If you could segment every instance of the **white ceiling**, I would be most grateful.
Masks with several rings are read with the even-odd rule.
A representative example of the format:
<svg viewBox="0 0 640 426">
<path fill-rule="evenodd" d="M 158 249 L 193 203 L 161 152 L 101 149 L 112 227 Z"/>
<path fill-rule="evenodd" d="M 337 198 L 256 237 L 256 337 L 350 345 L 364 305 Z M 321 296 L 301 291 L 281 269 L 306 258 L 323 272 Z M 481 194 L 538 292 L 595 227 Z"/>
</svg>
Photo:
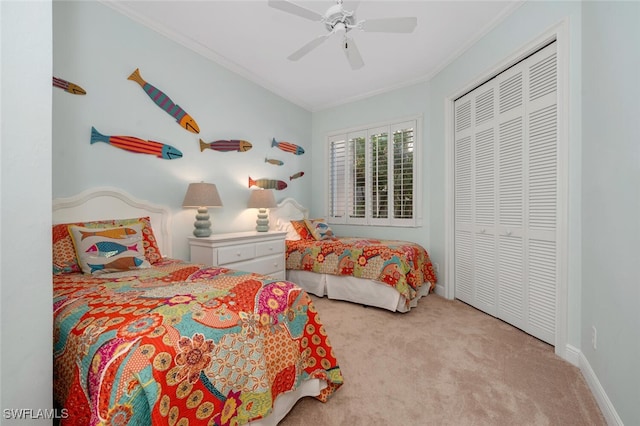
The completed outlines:
<svg viewBox="0 0 640 426">
<path fill-rule="evenodd" d="M 313 39 L 328 32 L 323 24 L 306 19 L 269 7 L 267 0 L 203 1 L 118 1 L 102 1 L 140 23 L 165 35 L 294 103 L 310 111 L 317 111 L 418 82 L 428 80 L 519 6 L 522 0 L 477 1 L 438 1 L 362 0 L 357 7 L 356 19 L 416 16 L 418 24 L 414 32 L 409 34 L 375 33 L 352 30 L 348 34 L 355 40 L 365 63 L 364 67 L 354 71 L 350 67 L 340 45 L 342 38 L 336 34 L 298 61 L 290 61 L 286 57 Z M 302 0 L 293 2 L 322 14 L 335 4 L 335 0 L 312 1 Z"/>
</svg>

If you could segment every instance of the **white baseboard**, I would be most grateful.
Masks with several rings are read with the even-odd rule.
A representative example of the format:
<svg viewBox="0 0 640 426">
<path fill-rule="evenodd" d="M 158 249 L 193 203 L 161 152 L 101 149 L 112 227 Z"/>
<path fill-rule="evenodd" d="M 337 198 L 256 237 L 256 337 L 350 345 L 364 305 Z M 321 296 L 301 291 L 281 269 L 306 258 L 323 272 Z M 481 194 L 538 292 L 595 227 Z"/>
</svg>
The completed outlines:
<svg viewBox="0 0 640 426">
<path fill-rule="evenodd" d="M 578 366 L 586 380 L 588 385 L 592 392 L 609 426 L 624 426 L 622 421 L 611 402 L 584 354 L 579 350 L 572 347 L 572 351 L 575 350 L 579 358 Z"/>
<path fill-rule="evenodd" d="M 446 294 L 446 290 L 444 285 L 440 284 L 436 284 L 435 293 L 436 294 L 444 298 L 447 298 Z"/>
<path fill-rule="evenodd" d="M 569 344 L 567 344 L 565 348 L 565 354 L 558 354 L 564 359 L 569 362 L 576 367 L 580 367 L 580 360 L 582 356 L 581 351 L 577 348 Z"/>
</svg>

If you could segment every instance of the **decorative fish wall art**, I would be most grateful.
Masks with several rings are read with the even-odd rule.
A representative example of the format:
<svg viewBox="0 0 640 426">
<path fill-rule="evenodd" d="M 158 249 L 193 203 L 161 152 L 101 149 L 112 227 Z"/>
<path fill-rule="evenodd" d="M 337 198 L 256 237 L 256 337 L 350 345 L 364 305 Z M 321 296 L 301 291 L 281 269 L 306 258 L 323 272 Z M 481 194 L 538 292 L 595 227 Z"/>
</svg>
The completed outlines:
<svg viewBox="0 0 640 426">
<path fill-rule="evenodd" d="M 161 108 L 170 115 L 175 118 L 180 125 L 187 130 L 194 133 L 199 133 L 200 129 L 194 119 L 188 114 L 178 105 L 173 102 L 165 93 L 148 83 L 142 78 L 138 68 L 127 79 L 137 82 L 154 102 Z"/>
<path fill-rule="evenodd" d="M 245 152 L 251 149 L 253 145 L 249 142 L 244 140 L 219 140 L 209 143 L 207 143 L 200 139 L 200 148 L 201 152 L 207 149 L 224 152 L 236 151 L 239 152 Z"/>
<path fill-rule="evenodd" d="M 285 163 L 283 161 L 275 159 L 270 159 L 265 157 L 265 162 L 268 163 L 279 166 L 281 166 Z"/>
<path fill-rule="evenodd" d="M 287 183 L 281 180 L 269 179 L 264 178 L 255 180 L 249 177 L 249 188 L 253 186 L 257 186 L 264 189 L 269 189 L 282 190 L 287 188 Z"/>
<path fill-rule="evenodd" d="M 292 143 L 286 142 L 277 142 L 273 137 L 271 147 L 277 147 L 283 151 L 291 153 L 297 155 L 301 155 L 305 152 L 303 148 L 299 146 Z"/>
<path fill-rule="evenodd" d="M 130 136 L 107 136 L 102 134 L 92 127 L 91 132 L 91 144 L 98 142 L 104 142 L 121 149 L 136 153 L 151 154 L 164 159 L 176 159 L 182 157 L 182 152 L 172 146 L 158 142 L 145 140 Z"/>
<path fill-rule="evenodd" d="M 294 174 L 295 175 L 290 176 L 290 180 L 293 180 L 301 177 L 304 176 L 304 172 L 302 171 L 299 172 Z"/>
<path fill-rule="evenodd" d="M 70 93 L 77 95 L 85 95 L 86 91 L 78 85 L 59 78 L 53 76 L 52 81 L 53 79 L 53 86 L 60 88 Z"/>
</svg>

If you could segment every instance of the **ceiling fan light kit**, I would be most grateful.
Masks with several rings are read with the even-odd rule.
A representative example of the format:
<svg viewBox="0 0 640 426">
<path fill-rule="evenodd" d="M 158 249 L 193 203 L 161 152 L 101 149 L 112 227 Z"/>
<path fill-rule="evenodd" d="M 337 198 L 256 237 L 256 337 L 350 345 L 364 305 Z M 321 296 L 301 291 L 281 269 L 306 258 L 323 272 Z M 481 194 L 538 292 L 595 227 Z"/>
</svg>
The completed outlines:
<svg viewBox="0 0 640 426">
<path fill-rule="evenodd" d="M 297 61 L 322 44 L 333 34 L 342 34 L 343 38 L 342 47 L 348 61 L 352 69 L 356 70 L 364 66 L 364 62 L 353 38 L 347 36 L 348 32 L 354 28 L 366 32 L 407 33 L 412 33 L 417 25 L 417 17 L 384 18 L 356 21 L 355 14 L 359 1 L 350 1 L 352 10 L 345 10 L 342 0 L 336 0 L 336 4 L 330 7 L 323 15 L 287 0 L 268 0 L 269 6 L 291 14 L 324 24 L 329 33 L 317 37 L 304 45 L 288 57 L 289 60 Z"/>
</svg>

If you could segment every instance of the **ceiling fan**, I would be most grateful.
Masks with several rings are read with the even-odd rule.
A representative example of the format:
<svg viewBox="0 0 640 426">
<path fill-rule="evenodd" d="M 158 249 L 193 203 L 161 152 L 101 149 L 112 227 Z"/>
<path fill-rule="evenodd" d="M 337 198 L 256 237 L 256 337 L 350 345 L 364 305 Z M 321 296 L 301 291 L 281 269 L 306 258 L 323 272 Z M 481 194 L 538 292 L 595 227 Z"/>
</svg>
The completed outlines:
<svg viewBox="0 0 640 426">
<path fill-rule="evenodd" d="M 329 34 L 322 35 L 312 40 L 290 55 L 287 59 L 297 61 L 314 49 L 318 47 L 333 34 L 343 34 L 342 48 L 352 69 L 356 70 L 365 65 L 354 40 L 346 34 L 353 29 L 357 29 L 367 32 L 412 33 L 417 24 L 417 17 L 403 17 L 371 19 L 356 21 L 355 11 L 360 1 L 350 1 L 336 0 L 336 5 L 330 6 L 323 15 L 292 2 L 284 0 L 268 0 L 269 6 L 310 20 L 324 23 Z"/>
</svg>

